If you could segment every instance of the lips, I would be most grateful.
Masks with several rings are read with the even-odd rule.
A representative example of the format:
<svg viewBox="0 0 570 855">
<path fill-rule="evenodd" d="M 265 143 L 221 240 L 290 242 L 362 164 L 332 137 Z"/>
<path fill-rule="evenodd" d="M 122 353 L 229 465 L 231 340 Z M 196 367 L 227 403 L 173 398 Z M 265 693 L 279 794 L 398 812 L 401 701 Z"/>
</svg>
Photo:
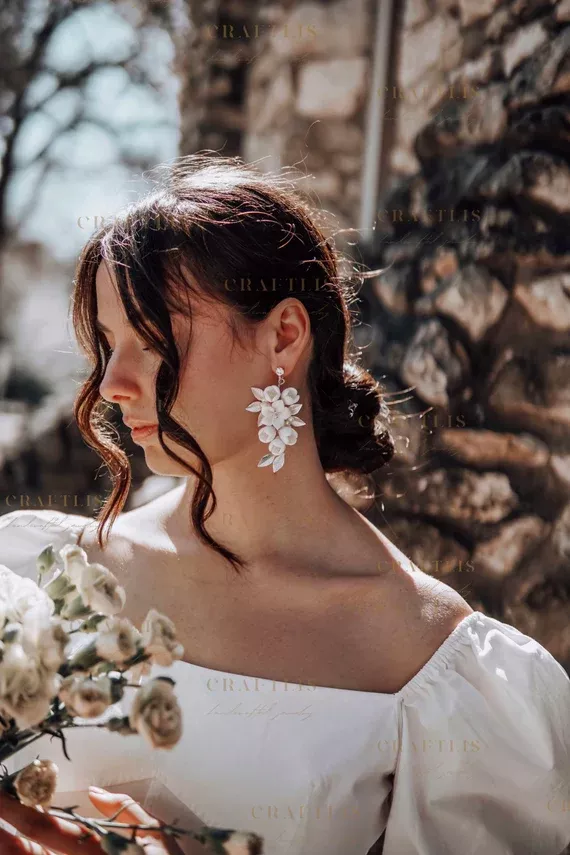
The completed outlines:
<svg viewBox="0 0 570 855">
<path fill-rule="evenodd" d="M 155 435 L 157 430 L 157 426 L 151 425 L 144 427 L 136 427 L 131 429 L 131 436 L 134 441 L 142 441 L 142 440 Z"/>
<path fill-rule="evenodd" d="M 123 419 L 125 425 L 132 429 L 144 428 L 149 427 L 155 427 L 158 425 L 155 423 L 131 422 L 127 421 L 128 420 Z"/>
</svg>

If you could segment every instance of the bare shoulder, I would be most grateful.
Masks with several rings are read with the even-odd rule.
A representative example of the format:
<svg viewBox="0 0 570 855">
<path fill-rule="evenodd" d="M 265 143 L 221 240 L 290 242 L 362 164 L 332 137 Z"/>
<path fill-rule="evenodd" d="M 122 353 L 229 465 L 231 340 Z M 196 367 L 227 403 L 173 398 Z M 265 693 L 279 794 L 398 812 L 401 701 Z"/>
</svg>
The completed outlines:
<svg viewBox="0 0 570 855">
<path fill-rule="evenodd" d="M 418 569 L 415 574 L 416 580 L 416 588 L 421 616 L 427 627 L 433 631 L 435 639 L 444 640 L 463 619 L 473 611 L 467 602 L 454 588 L 438 579 Z"/>
<path fill-rule="evenodd" d="M 108 523 L 105 525 L 103 537 L 103 548 L 99 543 L 99 520 L 91 519 L 81 532 L 78 541 L 79 545 L 86 551 L 90 563 L 100 563 L 116 574 L 122 574 L 126 563 L 134 557 L 134 546 L 133 535 L 136 530 L 132 524 L 123 520 L 125 515 L 120 514 L 109 530 Z"/>
<path fill-rule="evenodd" d="M 462 596 L 450 586 L 419 570 L 412 573 L 402 570 L 374 587 L 364 599 L 364 607 L 360 613 L 360 626 L 363 631 L 360 653 L 363 672 L 360 679 L 367 685 L 374 685 L 375 680 L 382 681 L 376 691 L 397 692 L 411 680 L 432 657 L 456 628 L 473 610 Z"/>
<path fill-rule="evenodd" d="M 144 504 L 119 514 L 109 529 L 107 524 L 104 531 L 109 532 L 104 549 L 99 548 L 97 537 L 98 520 L 92 520 L 83 532 L 80 543 L 85 549 L 89 549 L 92 555 L 98 554 L 92 560 L 104 562 L 105 557 L 110 561 L 126 552 L 132 552 L 137 546 L 144 547 L 150 552 L 155 551 L 160 552 L 164 545 L 163 531 L 159 523 L 163 507 L 174 492 L 172 490 L 155 498 Z"/>
<path fill-rule="evenodd" d="M 79 543 L 85 550 L 91 563 L 101 563 L 115 574 L 123 585 L 131 584 L 130 595 L 132 601 L 142 588 L 165 570 L 172 571 L 172 566 L 181 562 L 172 541 L 162 526 L 158 515 L 159 501 L 153 500 L 150 502 L 119 514 L 110 527 L 107 523 L 104 528 L 103 547 L 100 546 L 98 537 L 99 521 L 92 519 L 82 532 Z M 141 585 L 144 578 L 145 585 Z"/>
</svg>

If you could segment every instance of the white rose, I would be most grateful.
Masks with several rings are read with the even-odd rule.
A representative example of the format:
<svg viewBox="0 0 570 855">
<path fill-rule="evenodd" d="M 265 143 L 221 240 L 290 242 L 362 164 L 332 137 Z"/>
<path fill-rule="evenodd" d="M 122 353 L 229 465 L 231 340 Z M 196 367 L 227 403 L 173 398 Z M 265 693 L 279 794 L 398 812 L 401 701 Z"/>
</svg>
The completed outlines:
<svg viewBox="0 0 570 855">
<path fill-rule="evenodd" d="M 169 679 L 158 677 L 145 683 L 136 693 L 129 716 L 130 725 L 149 741 L 153 748 L 164 748 L 169 749 L 178 743 L 182 734 L 182 717 L 180 708 L 173 690 L 173 685 Z"/>
<path fill-rule="evenodd" d="M 44 760 L 36 759 L 18 772 L 14 777 L 13 783 L 21 803 L 30 807 L 40 806 L 45 809 L 49 809 L 56 789 L 57 783 L 58 766 L 52 760 Z"/>
<path fill-rule="evenodd" d="M 66 659 L 66 648 L 70 637 L 58 621 L 53 620 L 42 623 L 30 620 L 31 616 L 27 614 L 22 625 L 22 642 L 24 649 L 32 655 L 37 656 L 42 666 L 49 671 L 57 671 Z"/>
<path fill-rule="evenodd" d="M 137 653 L 140 643 L 140 633 L 128 618 L 111 617 L 102 623 L 94 643 L 96 653 L 101 659 L 118 664 L 122 664 L 130 659 Z"/>
<path fill-rule="evenodd" d="M 235 831 L 227 829 L 221 829 L 214 826 L 203 830 L 206 844 L 211 842 L 211 848 L 218 852 L 228 855 L 259 855 L 263 850 L 263 838 L 252 832 Z"/>
<path fill-rule="evenodd" d="M 69 543 L 64 545 L 59 551 L 59 554 L 63 560 L 65 572 L 73 584 L 78 588 L 84 572 L 88 564 L 88 559 L 87 554 L 83 548 L 76 544 Z"/>
<path fill-rule="evenodd" d="M 59 698 L 65 705 L 70 715 L 85 718 L 96 718 L 103 714 L 114 702 L 112 692 L 112 683 L 108 676 L 100 676 L 95 679 L 83 676 L 71 675 L 63 680 L 58 693 Z"/>
<path fill-rule="evenodd" d="M 232 831 L 229 838 L 223 845 L 223 851 L 229 855 L 257 855 L 262 852 L 261 845 L 261 838 L 256 834 L 246 832 Z"/>
<path fill-rule="evenodd" d="M 95 563 L 87 565 L 84 569 L 77 587 L 84 603 L 96 612 L 109 616 L 115 615 L 123 609 L 126 599 L 126 594 L 124 588 L 120 586 L 115 576 L 103 565 Z"/>
<path fill-rule="evenodd" d="M 143 622 L 141 636 L 141 643 L 153 664 L 164 666 L 171 666 L 173 661 L 181 659 L 184 653 L 184 646 L 177 641 L 175 625 L 171 620 L 154 609 L 151 608 Z"/>
<path fill-rule="evenodd" d="M 20 728 L 32 727 L 40 723 L 50 713 L 51 703 L 56 695 L 61 681 L 61 677 L 43 666 L 38 656 L 31 653 L 27 645 L 16 642 L 5 645 L 3 660 L 0 664 L 0 704 L 9 716 L 14 718 Z"/>
<path fill-rule="evenodd" d="M 35 581 L 18 575 L 4 565 L 0 565 L 0 612 L 4 622 L 21 622 L 28 611 L 37 620 L 48 618 L 54 613 L 54 604 L 50 597 L 42 590 L 38 586 Z"/>
</svg>

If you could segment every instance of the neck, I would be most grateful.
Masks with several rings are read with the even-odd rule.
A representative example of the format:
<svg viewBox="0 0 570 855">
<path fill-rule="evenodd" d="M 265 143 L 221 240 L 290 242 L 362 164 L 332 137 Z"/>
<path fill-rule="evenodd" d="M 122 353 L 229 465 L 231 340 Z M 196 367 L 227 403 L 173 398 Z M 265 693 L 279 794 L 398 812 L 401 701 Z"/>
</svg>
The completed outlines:
<svg viewBox="0 0 570 855">
<path fill-rule="evenodd" d="M 213 465 L 213 487 L 217 502 L 215 510 L 205 522 L 205 527 L 211 536 L 251 565 L 296 567 L 319 566 L 349 566 L 367 546 L 376 550 L 384 548 L 376 530 L 369 522 L 340 498 L 327 481 L 315 445 L 301 451 L 300 444 L 286 449 L 284 466 L 275 474 L 270 466 L 260 468 L 256 465 L 264 450 L 256 447 L 250 453 L 225 459 Z M 189 476 L 177 494 L 169 525 L 180 537 L 191 536 L 191 504 L 195 483 L 195 476 Z"/>
</svg>

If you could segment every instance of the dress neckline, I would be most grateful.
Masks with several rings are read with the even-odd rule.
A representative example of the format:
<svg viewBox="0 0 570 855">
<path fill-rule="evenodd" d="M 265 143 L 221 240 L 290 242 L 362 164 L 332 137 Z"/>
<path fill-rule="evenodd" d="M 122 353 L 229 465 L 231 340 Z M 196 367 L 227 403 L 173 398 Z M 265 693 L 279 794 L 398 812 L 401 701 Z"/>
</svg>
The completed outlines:
<svg viewBox="0 0 570 855">
<path fill-rule="evenodd" d="M 445 668 L 449 665 L 451 654 L 462 644 L 469 643 L 468 628 L 478 620 L 489 617 L 485 613 L 475 610 L 462 619 L 434 652 L 430 658 L 412 678 L 398 691 L 394 693 L 386 693 L 311 684 L 294 683 L 270 677 L 264 677 L 233 672 L 217 669 L 184 660 L 176 660 L 176 664 L 183 667 L 209 673 L 218 677 L 224 677 L 260 681 L 291 686 L 305 685 L 318 690 L 349 695 L 364 695 L 396 701 L 402 698 L 406 698 L 411 694 L 425 681 L 435 676 L 439 669 Z"/>
<path fill-rule="evenodd" d="M 395 701 L 409 696 L 426 681 L 435 676 L 440 668 L 446 668 L 449 664 L 452 653 L 462 644 L 469 643 L 468 630 L 476 620 L 488 619 L 488 615 L 478 610 L 474 610 L 463 618 L 454 628 L 419 671 L 398 691 L 394 693 L 386 693 L 363 690 L 324 686 L 312 684 L 300 684 L 269 677 L 250 675 L 212 668 L 185 660 L 176 660 L 176 664 L 196 670 L 210 673 L 214 675 L 251 680 L 259 680 L 270 683 L 279 683 L 290 686 L 303 685 L 309 685 L 315 689 L 339 694 L 354 695 L 363 695 Z M 79 545 L 83 534 L 92 519 L 88 517 L 88 523 L 81 527 L 80 531 L 74 533 L 76 541 Z"/>
</svg>

